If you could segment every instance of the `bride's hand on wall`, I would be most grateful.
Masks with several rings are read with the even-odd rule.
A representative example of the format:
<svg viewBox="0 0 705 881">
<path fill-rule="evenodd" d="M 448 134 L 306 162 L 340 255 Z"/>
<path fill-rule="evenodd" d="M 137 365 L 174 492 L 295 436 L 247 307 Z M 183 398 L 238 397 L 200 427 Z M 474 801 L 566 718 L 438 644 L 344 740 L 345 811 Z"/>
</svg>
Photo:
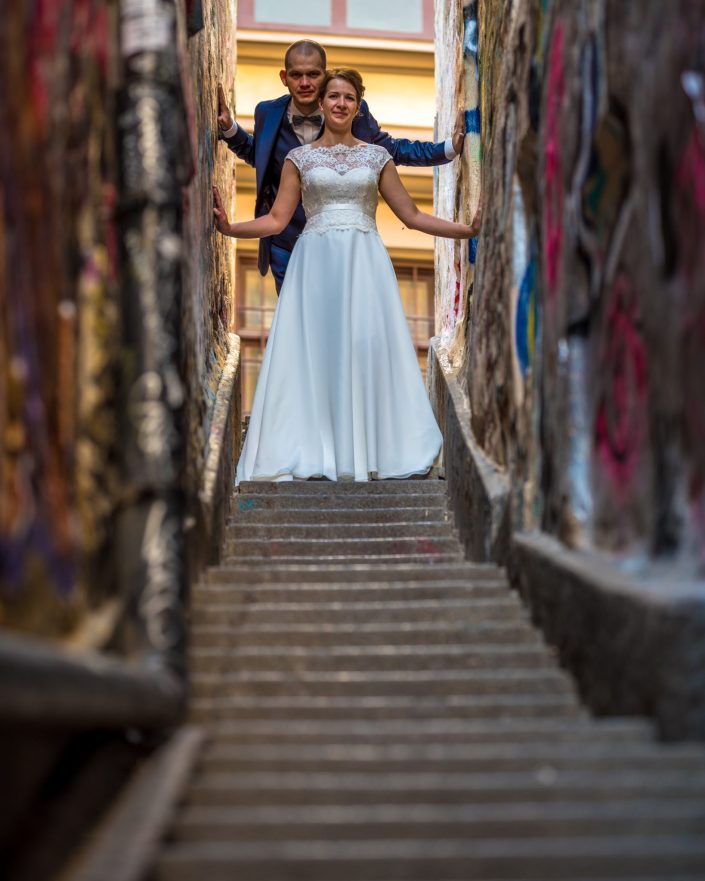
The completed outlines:
<svg viewBox="0 0 705 881">
<path fill-rule="evenodd" d="M 230 223 L 219 192 L 217 187 L 213 185 L 213 190 L 214 206 L 213 210 L 215 225 L 219 232 L 227 235 L 230 231 Z"/>
<path fill-rule="evenodd" d="M 472 221 L 470 225 L 470 231 L 471 229 L 470 237 L 474 238 L 479 234 L 481 226 L 482 206 L 481 201 L 478 206 Z"/>
</svg>

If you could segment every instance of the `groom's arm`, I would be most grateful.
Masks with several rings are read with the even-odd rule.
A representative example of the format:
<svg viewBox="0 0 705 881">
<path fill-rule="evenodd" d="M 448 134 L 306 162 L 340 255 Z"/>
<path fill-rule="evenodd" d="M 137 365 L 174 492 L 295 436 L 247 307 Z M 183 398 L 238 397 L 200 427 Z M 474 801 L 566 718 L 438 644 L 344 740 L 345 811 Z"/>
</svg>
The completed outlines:
<svg viewBox="0 0 705 881">
<path fill-rule="evenodd" d="M 238 125 L 230 111 L 222 85 L 218 84 L 217 94 L 218 98 L 218 119 L 219 135 L 236 155 L 244 161 L 253 166 L 255 165 L 255 137 Z M 255 120 L 257 115 L 257 107 L 255 113 Z"/>
<path fill-rule="evenodd" d="M 453 145 L 453 138 L 449 138 L 444 142 L 435 143 L 403 138 L 395 138 L 381 129 L 378 123 L 371 113 L 366 102 L 363 102 L 362 112 L 369 128 L 369 141 L 384 147 L 390 154 L 396 165 L 420 166 L 433 166 L 445 164 L 453 160 L 458 154 Z M 459 146 L 463 146 L 461 137 Z"/>
<path fill-rule="evenodd" d="M 251 166 L 255 166 L 255 137 L 234 121 L 231 130 L 221 132 L 221 136 L 230 150 L 241 159 Z"/>
</svg>

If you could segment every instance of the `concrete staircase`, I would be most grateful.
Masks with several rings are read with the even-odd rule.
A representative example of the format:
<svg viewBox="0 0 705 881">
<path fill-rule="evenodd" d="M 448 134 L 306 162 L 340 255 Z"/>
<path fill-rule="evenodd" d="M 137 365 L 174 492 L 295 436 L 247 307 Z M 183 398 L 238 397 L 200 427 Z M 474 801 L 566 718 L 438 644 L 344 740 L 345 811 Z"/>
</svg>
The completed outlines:
<svg viewBox="0 0 705 881">
<path fill-rule="evenodd" d="M 649 725 L 639 719 L 591 719 L 581 706 L 570 681 L 535 630 L 499 568 L 466 563 L 449 515 L 442 480 L 359 483 L 243 484 L 228 531 L 223 565 L 211 570 L 192 598 L 192 719 L 207 729 L 208 741 L 153 875 L 159 881 L 462 881 L 480 879 L 692 881 L 705 878 L 705 752 L 702 746 L 656 744 Z"/>
</svg>

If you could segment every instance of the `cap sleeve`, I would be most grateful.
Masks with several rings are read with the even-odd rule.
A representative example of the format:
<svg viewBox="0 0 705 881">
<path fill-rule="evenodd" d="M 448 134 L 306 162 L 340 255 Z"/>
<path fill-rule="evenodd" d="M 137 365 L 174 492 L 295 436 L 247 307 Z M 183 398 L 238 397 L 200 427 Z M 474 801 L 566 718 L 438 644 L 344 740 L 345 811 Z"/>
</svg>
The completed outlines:
<svg viewBox="0 0 705 881">
<path fill-rule="evenodd" d="M 301 173 L 302 169 L 302 147 L 296 147 L 289 152 L 285 158 L 290 160 L 296 167 Z"/>
<path fill-rule="evenodd" d="M 376 152 L 377 169 L 379 174 L 380 174 L 388 162 L 393 161 L 391 154 L 383 147 L 379 145 L 374 145 L 377 147 Z"/>
</svg>

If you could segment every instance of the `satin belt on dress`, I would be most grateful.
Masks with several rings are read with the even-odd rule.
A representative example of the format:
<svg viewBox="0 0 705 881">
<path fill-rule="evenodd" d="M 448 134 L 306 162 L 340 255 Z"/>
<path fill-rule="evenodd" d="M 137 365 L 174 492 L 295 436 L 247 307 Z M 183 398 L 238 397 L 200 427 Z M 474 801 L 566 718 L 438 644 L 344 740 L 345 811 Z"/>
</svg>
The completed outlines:
<svg viewBox="0 0 705 881">
<path fill-rule="evenodd" d="M 352 228 L 364 231 L 372 231 L 376 230 L 375 216 L 361 210 L 359 202 L 342 202 L 334 205 L 328 205 L 321 210 L 310 214 L 307 218 L 307 222 L 302 235 L 308 232 L 322 232 L 332 229 Z"/>
</svg>

